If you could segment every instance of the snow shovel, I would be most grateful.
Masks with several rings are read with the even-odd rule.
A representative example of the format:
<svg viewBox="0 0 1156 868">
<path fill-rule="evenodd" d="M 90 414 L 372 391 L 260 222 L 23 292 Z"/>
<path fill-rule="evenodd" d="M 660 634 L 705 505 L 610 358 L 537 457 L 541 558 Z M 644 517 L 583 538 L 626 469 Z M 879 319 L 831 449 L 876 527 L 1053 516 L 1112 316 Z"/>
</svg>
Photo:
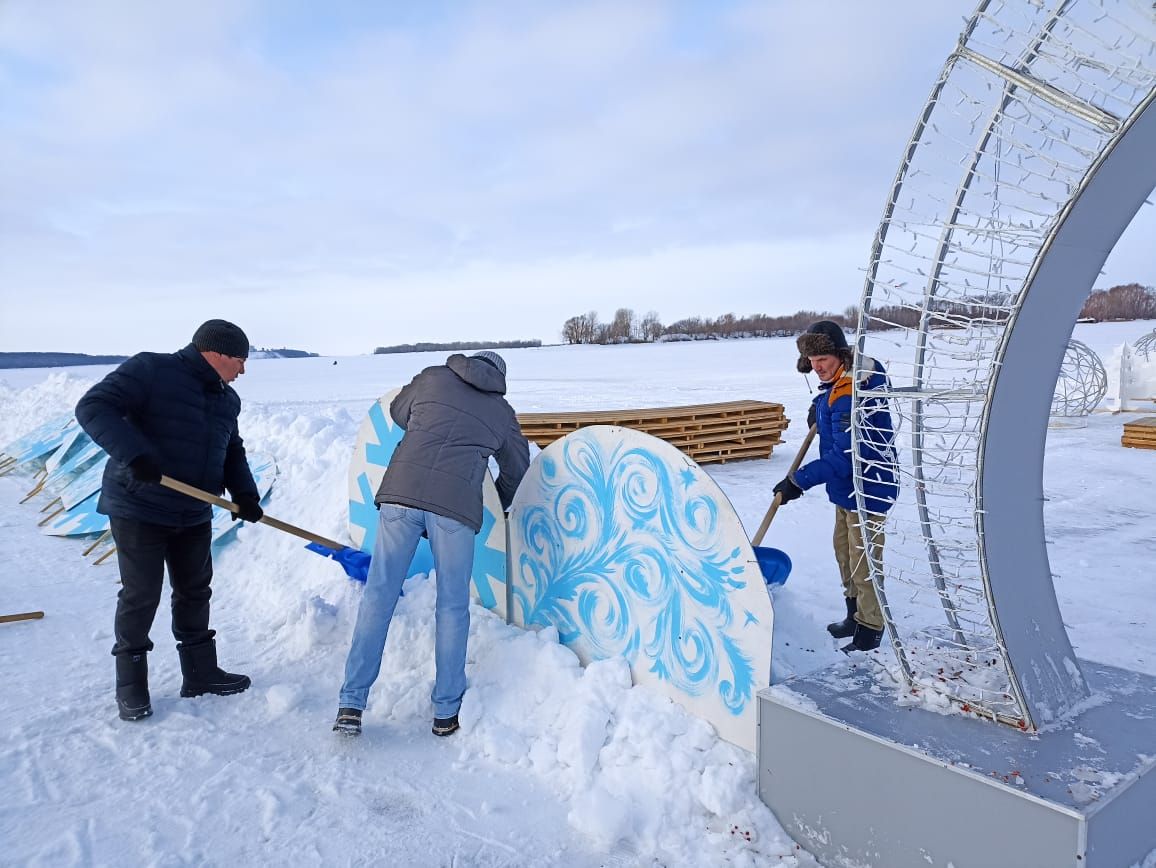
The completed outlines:
<svg viewBox="0 0 1156 868">
<path fill-rule="evenodd" d="M 792 565 L 789 557 L 784 551 L 760 545 L 781 504 L 781 495 L 776 493 L 752 541 L 753 549 L 761 571 L 768 585 L 779 585 L 784 584 L 790 573 Z M 812 425 L 805 437 L 786 475 L 791 476 L 800 466 L 817 432 L 817 425 Z"/>
<path fill-rule="evenodd" d="M 333 559 L 341 565 L 349 577 L 361 581 L 365 581 L 371 556 L 367 553 L 355 549 L 267 515 L 263 515 L 259 522 L 311 542 L 306 548 L 314 552 Z M 234 503 L 162 474 L 160 485 L 182 493 L 206 503 L 218 506 L 236 514 L 240 509 Z"/>
</svg>

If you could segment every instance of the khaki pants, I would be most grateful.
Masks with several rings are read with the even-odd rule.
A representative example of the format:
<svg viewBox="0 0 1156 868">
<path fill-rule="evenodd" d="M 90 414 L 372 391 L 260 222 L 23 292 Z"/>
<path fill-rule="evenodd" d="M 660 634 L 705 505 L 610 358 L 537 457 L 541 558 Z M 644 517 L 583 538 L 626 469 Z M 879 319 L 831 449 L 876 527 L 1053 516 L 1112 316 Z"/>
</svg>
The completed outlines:
<svg viewBox="0 0 1156 868">
<path fill-rule="evenodd" d="M 860 529 L 858 512 L 835 507 L 834 549 L 840 572 L 845 597 L 857 599 L 856 623 L 877 630 L 884 629 L 884 622 L 876 593 L 870 578 L 870 566 L 863 547 L 863 537 Z M 868 513 L 868 521 L 871 528 L 870 555 L 877 567 L 881 564 L 884 542 L 883 515 Z"/>
</svg>

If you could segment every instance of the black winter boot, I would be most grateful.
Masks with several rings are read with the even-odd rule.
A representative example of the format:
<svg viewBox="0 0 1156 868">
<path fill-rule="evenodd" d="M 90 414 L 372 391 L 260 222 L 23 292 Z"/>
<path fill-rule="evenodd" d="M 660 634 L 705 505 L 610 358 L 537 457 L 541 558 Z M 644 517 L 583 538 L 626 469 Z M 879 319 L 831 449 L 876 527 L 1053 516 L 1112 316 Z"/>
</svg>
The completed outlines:
<svg viewBox="0 0 1156 868">
<path fill-rule="evenodd" d="M 183 683 L 180 693 L 181 697 L 194 697 L 209 693 L 217 695 L 228 695 L 242 692 L 250 687 L 251 681 L 248 676 L 224 672 L 218 667 L 215 641 L 210 641 L 195 645 L 178 647 L 183 677 Z"/>
<path fill-rule="evenodd" d="M 853 597 L 845 597 L 845 602 L 847 611 L 847 615 L 844 620 L 831 623 L 827 625 L 827 631 L 835 638 L 848 638 L 855 634 L 857 624 L 853 617 L 857 611 L 857 598 Z"/>
<path fill-rule="evenodd" d="M 150 716 L 152 712 L 148 686 L 147 656 L 145 652 L 138 653 L 123 653 L 115 655 L 116 667 L 116 696 L 119 716 L 121 720 L 134 721 Z"/>
<path fill-rule="evenodd" d="M 333 727 L 333 731 L 350 736 L 356 736 L 361 734 L 362 730 L 362 710 L 348 707 L 340 707 Z"/>
<path fill-rule="evenodd" d="M 844 646 L 840 650 L 848 654 L 854 651 L 869 651 L 879 648 L 884 632 L 883 630 L 876 630 L 857 623 L 852 642 Z"/>
</svg>

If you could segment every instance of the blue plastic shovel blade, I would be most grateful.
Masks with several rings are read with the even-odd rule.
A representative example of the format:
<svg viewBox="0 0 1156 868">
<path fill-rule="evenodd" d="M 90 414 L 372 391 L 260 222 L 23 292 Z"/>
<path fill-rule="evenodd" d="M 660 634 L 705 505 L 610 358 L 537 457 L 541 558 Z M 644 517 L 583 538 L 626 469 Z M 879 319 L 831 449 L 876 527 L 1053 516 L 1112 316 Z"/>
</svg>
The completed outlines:
<svg viewBox="0 0 1156 868">
<path fill-rule="evenodd" d="M 768 547 L 754 547 L 754 552 L 761 571 L 765 580 L 768 585 L 783 585 L 791 572 L 792 564 L 790 558 L 786 553 L 780 550 Z"/>
<path fill-rule="evenodd" d="M 355 580 L 364 582 L 367 577 L 371 556 L 370 554 L 350 547 L 343 547 L 337 550 L 312 542 L 305 545 L 306 549 L 326 557 L 330 557 L 341 565 L 349 577 Z"/>
</svg>

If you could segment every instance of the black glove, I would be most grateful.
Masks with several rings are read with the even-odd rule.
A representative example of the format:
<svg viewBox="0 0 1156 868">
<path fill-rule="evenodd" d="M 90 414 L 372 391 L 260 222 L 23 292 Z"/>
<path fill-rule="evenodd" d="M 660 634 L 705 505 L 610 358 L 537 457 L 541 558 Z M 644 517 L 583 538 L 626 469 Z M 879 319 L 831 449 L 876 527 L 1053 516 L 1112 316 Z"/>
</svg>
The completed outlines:
<svg viewBox="0 0 1156 868">
<path fill-rule="evenodd" d="M 785 504 L 802 496 L 803 492 L 799 486 L 788 477 L 786 477 L 773 487 L 773 492 L 781 498 L 780 503 Z"/>
<path fill-rule="evenodd" d="M 231 513 L 231 518 L 234 522 L 239 519 L 252 523 L 256 523 L 263 517 L 264 513 L 259 503 L 259 497 L 251 495 L 243 495 L 245 496 L 235 497 L 233 501 L 238 508 L 236 512 Z"/>
<path fill-rule="evenodd" d="M 132 460 L 128 466 L 135 481 L 142 483 L 159 483 L 162 475 L 162 470 L 155 460 L 149 454 L 144 454 Z"/>
<path fill-rule="evenodd" d="M 808 430 L 816 425 L 816 405 L 813 401 L 809 406 L 807 418 L 807 424 Z"/>
</svg>

